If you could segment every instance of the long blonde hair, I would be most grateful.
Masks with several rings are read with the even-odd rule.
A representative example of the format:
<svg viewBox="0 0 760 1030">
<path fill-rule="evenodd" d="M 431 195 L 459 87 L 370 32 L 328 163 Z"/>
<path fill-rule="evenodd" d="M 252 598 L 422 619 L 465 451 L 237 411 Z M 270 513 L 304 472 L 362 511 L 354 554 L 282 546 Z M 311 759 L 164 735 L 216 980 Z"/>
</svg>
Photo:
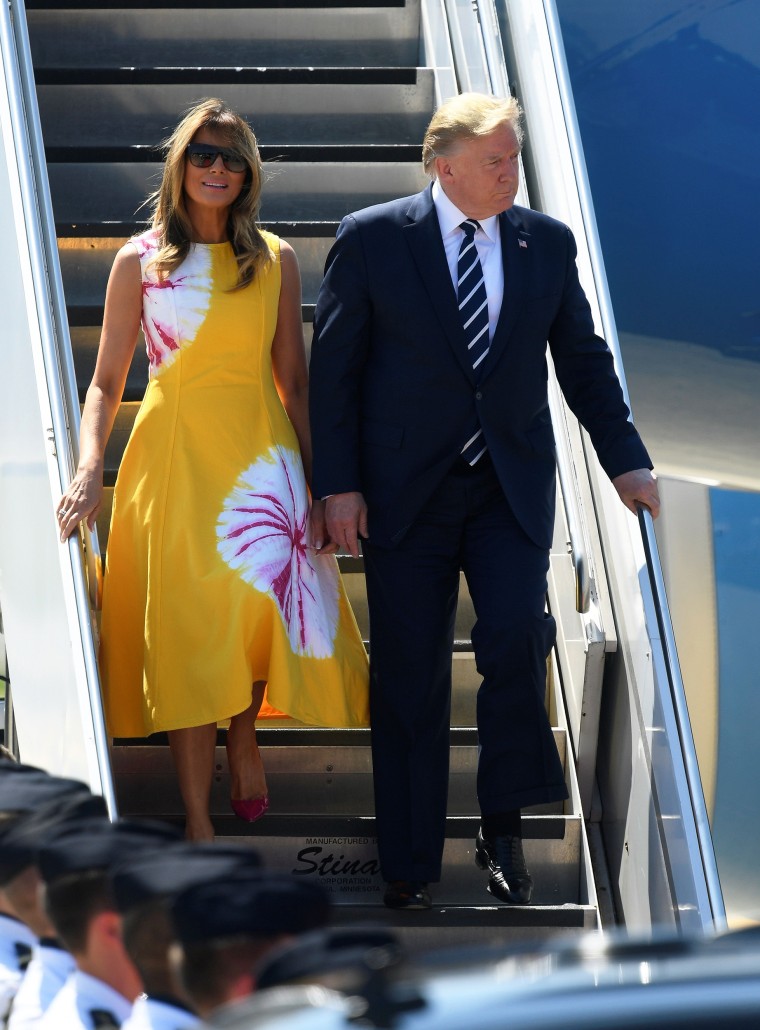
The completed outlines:
<svg viewBox="0 0 760 1030">
<path fill-rule="evenodd" d="M 160 234 L 160 249 L 151 263 L 161 281 L 166 278 L 186 259 L 190 249 L 192 228 L 185 201 L 184 184 L 186 148 L 200 130 L 207 128 L 222 135 L 227 145 L 243 157 L 248 166 L 243 189 L 230 208 L 228 219 L 229 237 L 238 263 L 239 277 L 234 289 L 244 288 L 252 281 L 258 269 L 273 256 L 257 224 L 263 177 L 263 169 L 255 136 L 249 125 L 223 101 L 217 98 L 208 98 L 199 102 L 189 110 L 163 145 L 166 154 L 161 186 L 147 201 L 152 207 L 152 225 Z"/>
</svg>

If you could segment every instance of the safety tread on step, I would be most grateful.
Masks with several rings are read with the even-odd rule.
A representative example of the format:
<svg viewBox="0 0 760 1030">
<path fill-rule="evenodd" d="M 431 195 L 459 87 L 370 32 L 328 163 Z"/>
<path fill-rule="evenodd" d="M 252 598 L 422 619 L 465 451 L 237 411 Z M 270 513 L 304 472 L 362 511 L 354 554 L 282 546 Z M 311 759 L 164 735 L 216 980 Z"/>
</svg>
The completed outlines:
<svg viewBox="0 0 760 1030">
<path fill-rule="evenodd" d="M 36 86 L 97 86 L 101 85 L 238 84 L 286 85 L 290 84 L 327 85 L 417 85 L 419 70 L 428 71 L 414 66 L 273 66 L 267 67 L 221 66 L 217 65 L 206 67 L 195 65 L 185 67 L 172 65 L 168 67 L 74 67 L 68 66 L 39 68 L 35 70 Z"/>
<path fill-rule="evenodd" d="M 149 219 L 135 220 L 129 221 L 107 221 L 67 223 L 62 222 L 56 223 L 56 235 L 59 242 L 84 238 L 113 239 L 125 242 L 133 236 L 146 230 L 150 225 Z M 260 223 L 261 228 L 283 237 L 334 237 L 340 224 L 338 220 L 284 220 L 280 221 L 265 221 Z"/>
<path fill-rule="evenodd" d="M 26 0 L 25 6 L 27 10 L 120 10 L 124 9 L 175 10 L 208 9 L 208 0 Z M 326 8 L 402 8 L 406 6 L 406 0 L 268 0 L 259 5 L 259 9 L 291 9 L 318 10 Z M 218 13 L 226 9 L 251 8 L 251 0 L 221 0 L 216 9 Z"/>
<path fill-rule="evenodd" d="M 260 156 L 265 165 L 285 162 L 314 163 L 390 162 L 394 163 L 420 162 L 422 153 L 420 144 L 393 143 L 327 144 L 283 144 L 259 144 Z M 46 159 L 49 164 L 83 163 L 88 164 L 160 163 L 163 159 L 163 151 L 154 145 L 138 144 L 120 146 L 98 145 L 91 146 L 76 143 L 65 147 L 57 146 L 46 147 Z"/>
</svg>

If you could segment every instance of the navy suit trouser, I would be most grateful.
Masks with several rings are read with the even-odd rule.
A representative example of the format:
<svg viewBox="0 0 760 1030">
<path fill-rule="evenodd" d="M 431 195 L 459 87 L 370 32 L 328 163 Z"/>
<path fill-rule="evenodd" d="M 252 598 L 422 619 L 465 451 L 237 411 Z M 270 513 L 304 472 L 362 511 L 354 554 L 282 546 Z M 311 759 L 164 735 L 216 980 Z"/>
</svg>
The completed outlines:
<svg viewBox="0 0 760 1030">
<path fill-rule="evenodd" d="M 470 471 L 458 464 L 437 489 L 399 544 L 391 549 L 363 543 L 370 619 L 370 698 L 376 821 L 381 869 L 385 880 L 407 879 L 434 882 L 440 879 L 445 832 L 449 763 L 452 651 L 460 568 L 464 573 L 477 617 L 471 636 L 478 672 L 483 678 L 477 697 L 477 720 L 480 749 L 476 789 L 482 814 L 491 815 L 567 797 L 563 772 L 545 707 L 546 660 L 555 640 L 555 622 L 545 609 L 549 555 L 529 538 L 514 517 L 487 456 Z"/>
</svg>

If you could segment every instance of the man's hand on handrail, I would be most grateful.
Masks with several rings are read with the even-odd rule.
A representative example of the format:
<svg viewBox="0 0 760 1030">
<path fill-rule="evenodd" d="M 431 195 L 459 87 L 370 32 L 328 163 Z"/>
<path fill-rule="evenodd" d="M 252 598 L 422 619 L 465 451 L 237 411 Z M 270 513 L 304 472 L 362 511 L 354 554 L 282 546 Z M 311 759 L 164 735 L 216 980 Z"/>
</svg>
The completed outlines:
<svg viewBox="0 0 760 1030">
<path fill-rule="evenodd" d="M 629 471 L 614 478 L 612 483 L 625 506 L 634 514 L 638 514 L 637 506 L 640 505 L 648 509 L 653 519 L 657 518 L 660 508 L 660 501 L 656 475 L 646 468 Z"/>
</svg>

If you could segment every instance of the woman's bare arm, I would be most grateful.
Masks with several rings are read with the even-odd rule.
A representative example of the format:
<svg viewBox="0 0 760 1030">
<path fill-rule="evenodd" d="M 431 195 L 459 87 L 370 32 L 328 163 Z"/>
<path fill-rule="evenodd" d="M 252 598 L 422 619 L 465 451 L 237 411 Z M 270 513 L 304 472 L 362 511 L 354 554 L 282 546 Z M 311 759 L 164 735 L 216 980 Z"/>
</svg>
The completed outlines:
<svg viewBox="0 0 760 1030">
<path fill-rule="evenodd" d="M 117 254 L 108 281 L 102 330 L 95 371 L 87 392 L 80 429 L 80 457 L 77 472 L 56 508 L 62 542 L 72 533 L 81 520 L 86 519 L 88 526 L 92 528 L 101 505 L 104 453 L 123 392 L 138 335 L 142 304 L 142 289 L 139 257 L 133 245 L 127 243 Z"/>
</svg>

